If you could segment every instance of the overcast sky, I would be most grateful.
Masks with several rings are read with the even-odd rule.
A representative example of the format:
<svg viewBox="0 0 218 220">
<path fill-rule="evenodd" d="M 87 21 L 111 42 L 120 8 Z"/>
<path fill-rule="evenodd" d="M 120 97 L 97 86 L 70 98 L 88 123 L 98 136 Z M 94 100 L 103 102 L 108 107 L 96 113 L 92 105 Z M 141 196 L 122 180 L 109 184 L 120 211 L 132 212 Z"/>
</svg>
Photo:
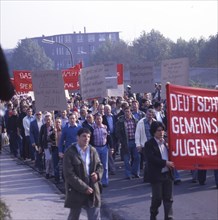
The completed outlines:
<svg viewBox="0 0 218 220">
<path fill-rule="evenodd" d="M 0 0 L 1 33 L 0 40 L 2 47 L 6 49 L 15 47 L 20 39 L 34 37 L 45 36 L 83 31 L 85 26 L 87 32 L 101 32 L 120 31 L 120 38 L 130 42 L 139 36 L 142 31 L 150 32 L 153 29 L 160 31 L 165 36 L 175 41 L 180 37 L 186 40 L 193 38 L 199 39 L 202 36 L 206 38 L 217 33 L 217 29 L 218 25 L 217 20 L 218 0 L 193 1 L 183 0 L 159 1 L 155 0 L 151 1 L 146 0 L 136 1 L 131 0 L 127 1 L 113 1 L 109 0 L 95 1 L 76 1 L 72 0 L 64 1 L 59 0 L 53 1 L 45 1 L 41 0 L 35 1 L 31 0 L 25 1 L 20 1 Z"/>
</svg>

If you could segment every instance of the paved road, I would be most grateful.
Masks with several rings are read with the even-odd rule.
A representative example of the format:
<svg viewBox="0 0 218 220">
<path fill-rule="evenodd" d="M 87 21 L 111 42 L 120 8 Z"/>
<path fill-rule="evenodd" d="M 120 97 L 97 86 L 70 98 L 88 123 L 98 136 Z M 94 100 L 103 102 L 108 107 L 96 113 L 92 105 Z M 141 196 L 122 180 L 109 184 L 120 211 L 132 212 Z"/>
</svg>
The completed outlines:
<svg viewBox="0 0 218 220">
<path fill-rule="evenodd" d="M 117 174 L 115 176 L 111 176 L 109 187 L 104 190 L 103 195 L 103 201 L 107 210 L 111 215 L 113 219 L 138 220 L 149 220 L 149 210 L 151 198 L 151 189 L 150 184 L 142 183 L 142 179 L 125 180 L 124 177 L 123 166 L 123 162 L 116 161 L 117 170 Z M 207 176 L 207 180 L 206 185 L 202 186 L 197 183 L 191 183 L 191 176 L 190 171 L 179 171 L 182 178 L 182 184 L 174 186 L 174 202 L 173 206 L 174 210 L 174 216 L 176 220 L 218 220 L 218 191 L 216 188 L 215 183 L 214 176 L 212 171 L 208 171 Z M 158 216 L 158 220 L 163 220 L 163 206 L 161 206 L 159 215 Z"/>
<path fill-rule="evenodd" d="M 17 220 L 66 220 L 69 210 L 64 208 L 63 209 L 64 197 L 51 181 L 46 179 L 35 171 L 30 167 L 25 165 L 18 165 L 19 161 L 11 158 L 9 154 L 4 151 L 0 158 L 0 194 L 3 199 L 9 206 L 12 211 L 12 219 Z M 103 203 L 102 212 L 108 215 L 102 219 L 104 220 L 108 218 L 114 220 L 149 220 L 149 211 L 151 195 L 151 189 L 149 184 L 142 183 L 142 179 L 138 179 L 128 180 L 124 179 L 123 162 L 117 159 L 116 163 L 117 171 L 116 175 L 110 177 L 109 188 L 104 188 L 102 196 Z M 202 186 L 196 183 L 191 183 L 191 176 L 189 171 L 180 171 L 182 179 L 182 183 L 174 187 L 174 215 L 176 220 L 218 220 L 218 191 L 215 187 L 214 175 L 212 171 L 208 171 L 206 185 Z M 160 212 L 158 216 L 158 220 L 163 220 L 163 207 L 161 207 Z M 81 219 L 86 219 L 84 212 Z M 58 188 L 64 188 L 59 185 Z"/>
</svg>

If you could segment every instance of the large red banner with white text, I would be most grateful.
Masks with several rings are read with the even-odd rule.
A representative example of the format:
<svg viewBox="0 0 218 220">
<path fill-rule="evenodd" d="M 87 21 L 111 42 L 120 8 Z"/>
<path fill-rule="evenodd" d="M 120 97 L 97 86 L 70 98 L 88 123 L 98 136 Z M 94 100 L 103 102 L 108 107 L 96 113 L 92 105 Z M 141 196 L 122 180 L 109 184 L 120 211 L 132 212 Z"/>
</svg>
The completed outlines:
<svg viewBox="0 0 218 220">
<path fill-rule="evenodd" d="M 166 85 L 167 93 L 168 124 L 168 139 L 170 150 L 170 159 L 174 162 L 177 169 L 218 169 L 218 90 L 212 90 L 180 86 L 168 84 Z"/>
<path fill-rule="evenodd" d="M 33 90 L 32 88 L 32 84 L 31 71 L 27 70 L 15 70 L 14 72 L 13 70 L 14 78 L 14 84 L 16 92 L 26 92 L 26 93 Z"/>
<path fill-rule="evenodd" d="M 32 82 L 31 71 L 29 70 L 15 70 L 13 71 L 14 77 L 14 84 L 16 92 L 24 92 L 26 93 L 30 91 L 33 91 L 32 86 Z M 64 82 L 64 89 L 67 90 L 79 90 L 79 72 L 82 67 L 82 63 L 81 62 L 76 65 L 66 70 L 62 70 L 62 74 Z"/>
</svg>

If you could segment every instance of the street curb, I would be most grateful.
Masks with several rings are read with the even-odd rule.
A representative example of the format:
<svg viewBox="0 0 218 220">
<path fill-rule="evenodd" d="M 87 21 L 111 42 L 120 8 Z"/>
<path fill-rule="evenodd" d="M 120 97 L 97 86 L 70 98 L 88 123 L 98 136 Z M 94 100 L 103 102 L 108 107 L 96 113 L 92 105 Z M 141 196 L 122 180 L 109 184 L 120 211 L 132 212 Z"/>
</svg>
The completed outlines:
<svg viewBox="0 0 218 220">
<path fill-rule="evenodd" d="M 11 159 L 15 161 L 16 162 L 22 162 L 22 165 L 24 165 L 30 168 L 45 181 L 49 184 L 50 187 L 54 189 L 55 193 L 56 193 L 64 197 L 65 197 L 65 194 L 63 188 L 62 188 L 56 184 L 52 181 L 48 179 L 47 179 L 36 169 L 32 166 L 31 165 L 30 163 L 22 161 L 21 159 L 15 157 L 11 157 Z M 110 208 L 108 204 L 102 198 L 101 211 L 102 215 L 109 219 L 110 220 L 125 220 L 125 218 L 121 217 L 120 214 L 119 214 Z M 8 156 L 10 157 L 10 153 L 9 148 L 5 147 L 2 149 L 9 154 Z M 63 183 L 62 183 L 63 185 L 65 184 Z"/>
</svg>

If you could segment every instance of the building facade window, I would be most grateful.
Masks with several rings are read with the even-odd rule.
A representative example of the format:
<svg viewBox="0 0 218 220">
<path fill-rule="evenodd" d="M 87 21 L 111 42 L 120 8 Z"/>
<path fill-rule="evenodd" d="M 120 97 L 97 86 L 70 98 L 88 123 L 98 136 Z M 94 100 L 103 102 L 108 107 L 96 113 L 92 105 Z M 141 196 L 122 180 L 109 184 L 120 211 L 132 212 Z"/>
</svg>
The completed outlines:
<svg viewBox="0 0 218 220">
<path fill-rule="evenodd" d="M 95 51 L 95 46 L 94 45 L 90 45 L 89 47 L 90 51 L 90 53 L 94 53 Z"/>
<path fill-rule="evenodd" d="M 116 33 L 112 33 L 110 34 L 109 35 L 109 39 L 112 41 L 117 41 L 117 38 Z"/>
<path fill-rule="evenodd" d="M 88 42 L 95 42 L 95 35 L 93 34 L 89 34 L 88 37 Z"/>
<path fill-rule="evenodd" d="M 105 41 L 106 41 L 106 34 L 99 34 L 99 41 L 102 41 L 100 42 Z"/>
<path fill-rule="evenodd" d="M 59 48 L 59 55 L 63 54 L 62 53 L 62 51 L 60 47 Z"/>
<path fill-rule="evenodd" d="M 63 35 L 61 35 L 60 38 L 60 43 L 63 43 Z"/>
<path fill-rule="evenodd" d="M 83 36 L 81 35 L 77 35 L 77 42 L 83 42 Z"/>
<path fill-rule="evenodd" d="M 55 53 L 55 49 L 52 49 L 52 54 L 54 57 Z"/>
<path fill-rule="evenodd" d="M 65 35 L 65 43 L 71 43 L 72 41 L 71 36 L 69 35 Z"/>
<path fill-rule="evenodd" d="M 83 51 L 83 46 L 78 46 L 77 49 L 77 54 L 81 54 Z"/>
</svg>

